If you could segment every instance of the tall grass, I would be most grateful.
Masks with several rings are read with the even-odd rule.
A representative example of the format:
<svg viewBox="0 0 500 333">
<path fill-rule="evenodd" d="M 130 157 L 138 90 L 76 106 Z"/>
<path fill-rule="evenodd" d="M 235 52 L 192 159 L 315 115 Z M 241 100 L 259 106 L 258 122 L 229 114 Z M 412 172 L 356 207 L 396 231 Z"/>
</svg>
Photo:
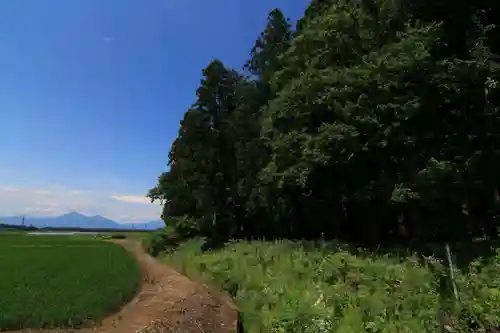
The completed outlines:
<svg viewBox="0 0 500 333">
<path fill-rule="evenodd" d="M 500 250 L 496 250 L 496 255 L 489 258 L 482 258 L 472 261 L 465 273 L 457 270 L 457 283 L 460 297 L 458 306 L 460 313 L 459 319 L 462 326 L 467 325 L 479 329 L 497 328 L 497 332 L 500 325 Z"/>
<path fill-rule="evenodd" d="M 429 268 L 421 264 L 416 257 L 411 257 L 403 262 L 386 256 L 357 256 L 345 251 L 332 252 L 319 249 L 306 249 L 298 244 L 286 241 L 273 243 L 257 242 L 235 242 L 218 251 L 204 253 L 200 252 L 201 240 L 184 243 L 175 251 L 166 254 L 165 260 L 188 276 L 216 283 L 231 294 L 242 313 L 243 325 L 247 333 L 282 332 L 320 333 L 325 332 L 437 332 L 440 328 L 440 312 L 439 281 Z"/>
</svg>

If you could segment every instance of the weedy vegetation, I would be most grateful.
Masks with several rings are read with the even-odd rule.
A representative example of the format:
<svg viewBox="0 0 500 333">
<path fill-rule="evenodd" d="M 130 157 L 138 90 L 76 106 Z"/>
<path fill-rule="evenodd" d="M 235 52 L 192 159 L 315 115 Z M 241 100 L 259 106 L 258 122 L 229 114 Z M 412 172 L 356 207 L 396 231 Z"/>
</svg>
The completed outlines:
<svg viewBox="0 0 500 333">
<path fill-rule="evenodd" d="M 283 332 L 301 333 L 354 332 L 437 332 L 448 329 L 454 332 L 478 332 L 500 325 L 500 295 L 497 276 L 500 272 L 500 252 L 485 261 L 473 260 L 466 271 L 454 269 L 460 300 L 456 302 L 449 286 L 449 273 L 445 263 L 432 257 L 424 258 L 418 255 L 375 254 L 358 249 L 356 253 L 349 249 L 315 246 L 305 243 L 288 241 L 266 242 L 232 242 L 222 249 L 202 252 L 203 239 L 192 240 L 164 253 L 164 260 L 192 278 L 212 284 L 225 290 L 232 296 L 242 315 L 242 323 L 246 333 Z"/>
</svg>

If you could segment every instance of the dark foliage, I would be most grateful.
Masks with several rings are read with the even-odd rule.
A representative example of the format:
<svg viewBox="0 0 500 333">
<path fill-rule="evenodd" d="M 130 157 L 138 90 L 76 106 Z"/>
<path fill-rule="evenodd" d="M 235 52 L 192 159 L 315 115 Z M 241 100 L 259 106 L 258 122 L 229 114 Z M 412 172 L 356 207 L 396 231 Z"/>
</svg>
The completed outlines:
<svg viewBox="0 0 500 333">
<path fill-rule="evenodd" d="M 30 225 L 31 226 L 21 225 L 15 225 L 0 223 L 0 231 L 32 231 L 39 230 L 35 227 Z"/>
<path fill-rule="evenodd" d="M 216 242 L 233 238 L 277 238 L 326 239 L 339 238 L 367 244 L 471 240 L 477 237 L 497 238 L 500 202 L 500 156 L 499 61 L 500 43 L 495 25 L 500 18 L 498 4 L 490 0 L 472 2 L 388 0 L 313 1 L 294 31 L 285 17 L 277 8 L 270 13 L 267 26 L 254 45 L 243 73 L 227 68 L 218 60 L 211 62 L 204 70 L 196 101 L 186 113 L 169 156 L 169 171 L 160 175 L 158 185 L 149 191 L 149 198 L 164 202 L 164 217 L 175 218 L 174 230 L 183 237 L 202 235 Z"/>
</svg>

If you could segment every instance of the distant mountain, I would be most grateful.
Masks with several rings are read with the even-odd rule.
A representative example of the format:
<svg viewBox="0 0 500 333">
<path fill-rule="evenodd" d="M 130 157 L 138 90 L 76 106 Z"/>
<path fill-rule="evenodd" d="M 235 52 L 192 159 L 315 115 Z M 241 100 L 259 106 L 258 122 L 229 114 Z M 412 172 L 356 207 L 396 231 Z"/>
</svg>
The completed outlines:
<svg viewBox="0 0 500 333">
<path fill-rule="evenodd" d="M 27 216 L 24 221 L 24 225 L 29 226 L 31 225 L 37 228 L 71 228 L 94 229 L 104 229 L 127 230 L 134 229 L 145 230 L 154 230 L 165 227 L 163 220 L 158 220 L 141 223 L 136 223 L 132 224 L 128 223 L 119 223 L 110 219 L 98 215 L 90 217 L 77 212 L 72 212 L 64 215 L 52 217 L 33 217 Z M 10 217 L 0 217 L 0 223 L 15 225 L 21 225 L 23 222 L 23 216 L 12 216 Z"/>
</svg>

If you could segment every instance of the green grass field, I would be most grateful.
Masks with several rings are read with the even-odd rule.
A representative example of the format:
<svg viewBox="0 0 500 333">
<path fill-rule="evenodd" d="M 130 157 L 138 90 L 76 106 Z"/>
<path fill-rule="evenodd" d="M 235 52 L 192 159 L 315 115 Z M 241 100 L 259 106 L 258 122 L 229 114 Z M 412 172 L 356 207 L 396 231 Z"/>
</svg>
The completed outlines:
<svg viewBox="0 0 500 333">
<path fill-rule="evenodd" d="M 2 234 L 0 238 L 0 330 L 24 328 L 45 328 L 89 326 L 97 322 L 132 298 L 140 284 L 140 268 L 134 257 L 121 246 L 87 237 L 69 236 L 31 236 L 19 234 Z"/>
<path fill-rule="evenodd" d="M 447 275 L 446 267 L 441 263 L 434 261 L 426 262 L 414 256 L 399 258 L 386 255 L 369 253 L 354 254 L 346 250 L 332 250 L 290 242 L 243 242 L 233 243 L 221 250 L 201 254 L 199 241 L 191 241 L 165 256 L 164 260 L 192 278 L 208 281 L 228 291 L 241 311 L 244 329 L 248 333 L 303 333 L 356 332 L 413 333 L 441 331 L 441 314 L 446 313 L 454 332 L 480 332 L 482 327 L 490 328 L 500 325 L 500 254 L 485 261 L 474 260 L 467 271 L 455 271 L 460 297 L 459 306 L 454 304 L 452 294 L 443 283 Z"/>
</svg>

